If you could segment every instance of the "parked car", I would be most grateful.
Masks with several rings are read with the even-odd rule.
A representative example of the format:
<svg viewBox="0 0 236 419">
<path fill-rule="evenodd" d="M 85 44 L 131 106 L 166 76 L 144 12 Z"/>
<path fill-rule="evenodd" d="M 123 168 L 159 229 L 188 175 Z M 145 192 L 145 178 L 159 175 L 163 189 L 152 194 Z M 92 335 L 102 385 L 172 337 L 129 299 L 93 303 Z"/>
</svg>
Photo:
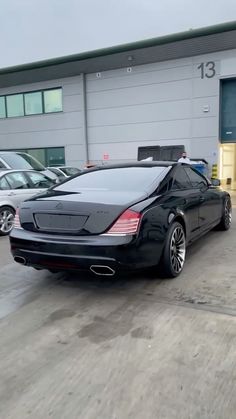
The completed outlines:
<svg viewBox="0 0 236 419">
<path fill-rule="evenodd" d="M 40 162 L 30 155 L 26 153 L 22 152 L 4 151 L 0 151 L 0 169 L 8 169 L 25 170 L 32 169 L 40 172 L 48 177 L 53 179 L 57 179 L 56 175 L 51 171 L 44 167 Z"/>
<path fill-rule="evenodd" d="M 37 193 L 42 192 L 46 189 L 55 184 L 55 181 L 38 172 L 30 170 L 26 171 L 18 170 L 1 170 L 0 173 L 0 235 L 8 235 L 12 228 L 16 209 L 22 201 L 29 198 Z"/>
<path fill-rule="evenodd" d="M 89 269 L 97 275 L 114 275 L 117 270 L 144 268 L 155 266 L 158 272 L 162 271 L 168 277 L 174 277 L 180 274 L 184 266 L 187 246 L 216 226 L 227 231 L 231 226 L 232 212 L 230 195 L 218 188 L 220 182 L 214 179 L 214 186 L 202 175 L 190 166 L 181 163 L 165 162 L 140 162 L 127 164 L 101 167 L 89 170 L 60 184 L 22 204 L 16 217 L 15 226 L 10 235 L 11 250 L 16 262 L 39 269 L 46 268 L 53 271 L 83 269 Z"/>
<path fill-rule="evenodd" d="M 48 167 L 48 169 L 56 175 L 60 181 L 64 180 L 69 177 L 73 176 L 81 172 L 81 170 L 77 168 L 69 166 L 58 166 L 54 167 Z"/>
</svg>

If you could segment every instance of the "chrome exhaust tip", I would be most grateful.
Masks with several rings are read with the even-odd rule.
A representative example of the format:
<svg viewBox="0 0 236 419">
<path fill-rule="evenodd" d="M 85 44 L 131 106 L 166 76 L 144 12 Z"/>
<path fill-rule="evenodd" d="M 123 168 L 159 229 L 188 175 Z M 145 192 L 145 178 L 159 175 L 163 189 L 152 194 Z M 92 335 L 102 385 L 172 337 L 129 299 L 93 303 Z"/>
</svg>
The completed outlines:
<svg viewBox="0 0 236 419">
<path fill-rule="evenodd" d="M 15 256 L 14 258 L 15 262 L 20 263 L 22 265 L 26 265 L 26 259 L 23 257 L 19 256 Z"/>
<path fill-rule="evenodd" d="M 111 267 L 104 265 L 91 265 L 90 267 L 90 271 L 94 273 L 95 275 L 102 276 L 114 276 L 115 274 L 115 269 L 114 271 Z"/>
</svg>

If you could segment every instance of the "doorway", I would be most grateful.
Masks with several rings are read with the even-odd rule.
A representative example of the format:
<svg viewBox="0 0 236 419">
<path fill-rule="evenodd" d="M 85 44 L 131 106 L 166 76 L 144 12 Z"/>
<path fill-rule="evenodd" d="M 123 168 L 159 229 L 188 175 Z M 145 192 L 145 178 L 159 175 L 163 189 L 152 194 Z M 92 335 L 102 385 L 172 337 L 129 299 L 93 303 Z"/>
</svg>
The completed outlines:
<svg viewBox="0 0 236 419">
<path fill-rule="evenodd" d="M 236 190 L 236 143 L 226 143 L 228 144 L 223 144 L 221 145 L 220 154 L 220 176 L 222 185 L 227 189 L 232 190 Z"/>
</svg>

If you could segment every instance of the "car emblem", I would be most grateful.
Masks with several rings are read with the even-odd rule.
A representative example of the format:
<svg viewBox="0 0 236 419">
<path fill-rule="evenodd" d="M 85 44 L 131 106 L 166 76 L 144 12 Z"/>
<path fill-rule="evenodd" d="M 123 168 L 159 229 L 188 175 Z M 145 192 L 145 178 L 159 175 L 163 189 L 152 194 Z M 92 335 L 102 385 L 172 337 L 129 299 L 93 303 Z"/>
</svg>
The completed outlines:
<svg viewBox="0 0 236 419">
<path fill-rule="evenodd" d="M 56 209 L 62 209 L 63 207 L 63 206 L 60 202 L 56 205 Z"/>
</svg>

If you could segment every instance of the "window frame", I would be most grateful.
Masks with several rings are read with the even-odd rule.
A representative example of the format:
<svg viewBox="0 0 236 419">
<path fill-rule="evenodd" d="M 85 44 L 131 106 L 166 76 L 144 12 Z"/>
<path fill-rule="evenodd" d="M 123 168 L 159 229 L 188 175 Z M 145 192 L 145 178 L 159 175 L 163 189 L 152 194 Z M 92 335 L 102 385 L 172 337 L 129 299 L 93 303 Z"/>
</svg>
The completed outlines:
<svg viewBox="0 0 236 419">
<path fill-rule="evenodd" d="M 193 167 L 189 166 L 183 168 L 186 173 L 186 175 L 187 175 L 192 186 L 192 189 L 199 189 L 202 187 L 198 186 L 194 186 L 194 185 L 191 180 L 191 179 L 186 170 L 186 169 L 190 169 L 190 171 L 194 172 L 200 179 L 201 177 L 201 182 L 199 182 L 199 184 L 200 186 L 203 182 L 205 186 L 209 187 L 210 185 L 207 179 L 200 173 L 195 169 Z"/>
<path fill-rule="evenodd" d="M 34 190 L 43 189 L 47 189 L 53 186 L 54 186 L 54 182 L 49 178 L 47 176 L 40 172 L 30 171 L 31 170 L 24 172 L 24 175 L 27 179 L 30 185 L 30 189 L 36 189 Z M 31 174 L 40 176 L 45 179 L 45 181 L 51 182 L 51 184 L 52 185 L 43 187 L 43 186 L 36 187 L 30 175 L 33 175 Z"/>
<path fill-rule="evenodd" d="M 172 184 L 170 188 L 170 191 L 176 192 L 178 191 L 182 191 L 191 190 L 193 188 L 188 175 L 187 174 L 184 169 L 184 167 L 180 166 L 176 166 L 176 169 L 173 175 Z M 186 177 L 189 182 L 189 187 L 185 188 L 183 187 L 180 189 L 173 188 L 174 183 L 178 174 L 179 170 L 181 170 L 185 173 Z"/>
<path fill-rule="evenodd" d="M 0 120 L 11 118 L 15 118 L 30 117 L 40 115 L 46 115 L 62 113 L 63 111 L 63 87 L 61 86 L 56 86 L 58 87 L 53 87 L 44 89 L 40 89 L 29 91 L 16 92 L 8 94 L 2 95 L 0 97 L 4 97 L 5 109 L 5 117 L 0 118 Z M 54 91 L 52 90 L 60 90 L 62 98 L 61 102 L 62 106 L 62 109 L 58 111 L 46 112 L 45 111 L 44 91 L 45 92 L 50 91 Z M 32 93 L 41 93 L 42 108 L 42 112 L 40 113 L 26 114 L 25 101 L 25 95 L 30 94 Z M 7 97 L 13 96 L 17 96 L 15 95 L 22 95 L 23 97 L 23 115 L 13 116 L 9 116 L 8 108 L 7 103 Z"/>
<path fill-rule="evenodd" d="M 41 91 L 42 95 L 43 108 L 43 112 L 45 115 L 54 113 L 58 113 L 63 112 L 63 100 L 62 87 L 58 88 L 51 88 L 45 89 Z M 49 91 L 53 91 L 54 90 L 61 90 L 61 96 L 62 110 L 58 111 L 46 112 L 45 109 L 45 98 L 44 93 Z"/>
<path fill-rule="evenodd" d="M 24 94 L 22 92 L 18 92 L 18 93 L 9 94 L 5 95 L 5 99 L 6 113 L 6 118 L 21 118 L 25 116 L 24 101 Z M 20 95 L 22 96 L 23 108 L 23 115 L 17 115 L 9 116 L 7 100 L 8 97 L 16 96 L 20 96 Z"/>
<path fill-rule="evenodd" d="M 39 90 L 35 91 L 26 92 L 23 94 L 24 104 L 24 116 L 27 116 L 42 115 L 44 114 L 44 107 L 43 96 L 43 92 L 42 90 Z M 36 93 L 40 93 L 41 98 L 42 112 L 32 113 L 30 114 L 26 113 L 26 105 L 25 96 L 29 94 L 33 94 Z"/>
<path fill-rule="evenodd" d="M 12 187 L 12 186 L 8 180 L 9 179 L 6 179 L 9 184 L 11 188 L 11 190 L 18 191 L 27 190 L 31 189 L 30 186 L 29 181 L 27 177 L 24 172 L 19 170 L 20 171 L 16 171 L 12 172 L 10 170 L 8 174 L 7 172 L 5 175 L 6 178 L 10 176 L 10 175 L 21 174 L 25 181 L 28 186 L 27 188 L 16 188 Z"/>
<path fill-rule="evenodd" d="M 5 111 L 5 116 L 1 117 L 0 115 L 0 120 L 6 119 L 7 117 L 7 113 L 6 100 L 6 96 L 4 95 L 0 95 L 0 98 L 3 98 L 4 105 Z"/>
<path fill-rule="evenodd" d="M 7 179 L 6 176 L 8 173 L 4 174 L 6 175 L 1 176 L 0 181 L 1 183 L 2 180 L 6 180 L 4 181 L 8 184 L 9 188 L 10 189 L 1 189 L 1 188 L 0 186 L 0 191 L 5 191 L 12 190 L 12 188 Z"/>
</svg>

